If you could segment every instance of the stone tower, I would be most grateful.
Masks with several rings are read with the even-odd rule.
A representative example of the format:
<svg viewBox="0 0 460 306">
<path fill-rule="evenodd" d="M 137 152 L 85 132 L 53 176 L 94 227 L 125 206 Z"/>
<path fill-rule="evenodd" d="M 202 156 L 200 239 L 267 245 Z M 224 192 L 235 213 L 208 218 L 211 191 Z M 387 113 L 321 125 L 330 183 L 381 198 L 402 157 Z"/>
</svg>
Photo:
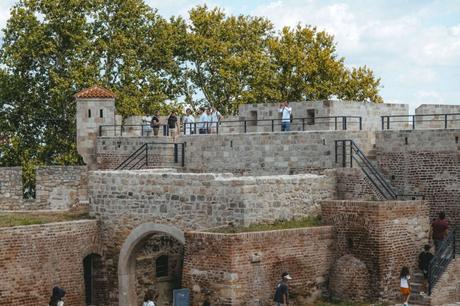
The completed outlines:
<svg viewBox="0 0 460 306">
<path fill-rule="evenodd" d="M 85 89 L 75 94 L 76 102 L 77 136 L 77 148 L 78 152 L 82 157 L 89 169 L 97 169 L 96 150 L 96 140 L 100 130 L 100 126 L 105 125 L 115 125 L 115 94 L 108 90 L 99 86 L 93 86 L 93 87 Z"/>
</svg>

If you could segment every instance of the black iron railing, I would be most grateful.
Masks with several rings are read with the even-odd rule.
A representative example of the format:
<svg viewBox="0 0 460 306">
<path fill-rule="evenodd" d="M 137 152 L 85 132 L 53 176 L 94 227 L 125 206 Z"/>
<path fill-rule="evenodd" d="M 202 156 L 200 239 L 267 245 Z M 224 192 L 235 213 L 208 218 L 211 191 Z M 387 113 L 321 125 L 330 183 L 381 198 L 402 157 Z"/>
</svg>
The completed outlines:
<svg viewBox="0 0 460 306">
<path fill-rule="evenodd" d="M 323 130 L 362 130 L 362 117 L 356 116 L 329 116 L 327 117 L 294 118 L 288 122 L 278 119 L 258 119 L 238 120 L 214 122 L 205 122 L 183 123 L 180 125 L 181 133 L 186 134 L 207 134 L 230 133 L 267 132 L 281 131 L 284 123 L 288 123 L 290 131 Z M 119 136 L 128 135 L 149 136 L 154 134 L 153 129 L 148 123 L 140 125 L 103 125 L 99 126 L 99 136 Z M 160 135 L 169 136 L 169 129 L 167 125 L 161 125 L 159 131 Z"/>
<path fill-rule="evenodd" d="M 114 169 L 117 170 L 137 170 L 145 168 L 170 167 L 185 167 L 185 143 L 145 143 L 124 160 L 121 164 Z"/>
<path fill-rule="evenodd" d="M 415 194 L 401 194 L 397 193 L 380 172 L 365 155 L 353 140 L 335 140 L 335 163 L 343 167 L 353 167 L 353 163 L 359 166 L 368 179 L 376 189 L 383 199 L 388 200 L 409 200 L 424 199 L 423 195 Z"/>
<path fill-rule="evenodd" d="M 389 130 L 393 128 L 400 129 L 441 129 L 456 128 L 460 127 L 460 113 L 445 113 L 441 114 L 429 114 L 407 115 L 399 115 L 381 116 L 381 124 L 382 130 Z"/>
<path fill-rule="evenodd" d="M 435 255 L 431 261 L 430 266 L 428 272 L 428 293 L 430 296 L 434 287 L 449 264 L 455 258 L 456 254 L 456 229 L 451 230 L 447 237 L 441 244 Z"/>
<path fill-rule="evenodd" d="M 99 126 L 99 130 L 98 132 L 99 136 L 129 136 L 133 135 L 142 136 L 154 136 L 156 132 L 154 128 L 149 125 L 151 124 L 145 123 L 146 124 L 134 125 L 103 125 Z M 169 136 L 169 127 L 165 124 L 161 124 L 158 128 L 158 136 Z"/>
</svg>

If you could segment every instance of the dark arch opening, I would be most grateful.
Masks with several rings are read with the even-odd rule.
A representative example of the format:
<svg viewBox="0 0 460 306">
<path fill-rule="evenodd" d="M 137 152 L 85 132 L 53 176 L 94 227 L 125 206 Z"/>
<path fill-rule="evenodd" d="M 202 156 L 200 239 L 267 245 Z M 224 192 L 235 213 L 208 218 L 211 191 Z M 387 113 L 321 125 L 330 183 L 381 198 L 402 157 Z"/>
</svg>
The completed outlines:
<svg viewBox="0 0 460 306">
<path fill-rule="evenodd" d="M 104 280 L 103 271 L 102 258 L 99 254 L 92 253 L 85 257 L 83 260 L 85 291 L 85 304 L 89 306 L 90 305 L 102 305 L 104 301 Z"/>
</svg>

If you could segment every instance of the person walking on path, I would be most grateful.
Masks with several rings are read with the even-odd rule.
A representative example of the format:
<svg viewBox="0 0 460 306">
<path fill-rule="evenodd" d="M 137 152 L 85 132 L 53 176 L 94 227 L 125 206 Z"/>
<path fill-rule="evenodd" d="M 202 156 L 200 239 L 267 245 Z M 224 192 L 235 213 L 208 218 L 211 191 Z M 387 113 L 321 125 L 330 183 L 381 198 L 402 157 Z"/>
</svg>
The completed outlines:
<svg viewBox="0 0 460 306">
<path fill-rule="evenodd" d="M 431 246 L 427 243 L 424 247 L 424 249 L 419 255 L 418 261 L 418 265 L 420 269 L 423 273 L 424 278 L 423 285 L 423 290 L 425 290 L 419 293 L 422 295 L 424 295 L 428 288 L 428 278 L 430 266 L 431 261 L 434 256 L 430 251 Z"/>
<path fill-rule="evenodd" d="M 276 289 L 274 297 L 275 306 L 287 306 L 288 304 L 289 293 L 288 284 L 288 280 L 292 279 L 288 272 L 284 272 L 281 276 L 281 281 L 276 285 Z"/>
<path fill-rule="evenodd" d="M 64 306 L 64 302 L 61 300 L 64 298 L 65 294 L 65 290 L 59 287 L 54 287 L 52 291 L 52 295 L 49 302 L 48 306 Z"/>
<path fill-rule="evenodd" d="M 432 229 L 432 235 L 435 247 L 435 252 L 439 251 L 441 245 L 447 236 L 449 225 L 448 221 L 445 217 L 445 212 L 443 211 L 438 214 L 438 219 L 434 220 L 431 225 Z"/>
<path fill-rule="evenodd" d="M 408 303 L 410 295 L 411 290 L 410 289 L 410 277 L 409 268 L 405 266 L 401 269 L 400 276 L 400 290 L 403 300 L 403 304 L 404 306 L 408 306 L 409 304 Z"/>
<path fill-rule="evenodd" d="M 158 297 L 158 294 L 155 294 L 155 291 L 151 289 L 148 289 L 144 297 L 144 301 L 143 306 L 157 306 L 155 305 L 155 301 Z"/>
<path fill-rule="evenodd" d="M 175 142 L 176 136 L 179 131 L 178 126 L 178 121 L 175 110 L 174 112 L 173 110 L 172 112 L 168 119 L 168 126 L 169 134 L 172 138 L 173 142 Z"/>
<path fill-rule="evenodd" d="M 281 126 L 281 131 L 290 131 L 290 128 L 292 116 L 292 109 L 287 101 L 284 102 L 280 104 L 279 113 L 282 113 Z"/>
</svg>

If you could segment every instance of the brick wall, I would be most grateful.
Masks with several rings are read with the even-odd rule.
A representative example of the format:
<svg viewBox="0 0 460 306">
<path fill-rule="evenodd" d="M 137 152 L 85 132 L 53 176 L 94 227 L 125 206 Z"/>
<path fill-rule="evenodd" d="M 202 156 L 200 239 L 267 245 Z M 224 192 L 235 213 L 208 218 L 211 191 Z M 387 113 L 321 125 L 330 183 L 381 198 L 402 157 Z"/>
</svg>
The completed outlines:
<svg viewBox="0 0 460 306">
<path fill-rule="evenodd" d="M 87 200 L 87 170 L 85 166 L 47 166 L 37 168 L 36 173 L 36 198 L 35 209 L 39 208 L 43 209 L 58 210 L 67 209 L 78 204 L 80 200 Z"/>
<path fill-rule="evenodd" d="M 376 147 L 378 164 L 383 173 L 400 192 L 409 193 L 423 193 L 430 208 L 430 218 L 436 217 L 439 211 L 445 211 L 448 219 L 456 226 L 460 226 L 460 207 L 458 203 L 460 196 L 460 169 L 459 162 L 460 154 L 459 147 L 460 130 L 430 130 L 416 131 L 388 131 L 376 133 Z"/>
<path fill-rule="evenodd" d="M 192 290 L 192 305 L 201 305 L 207 295 L 205 291 L 210 290 L 210 299 L 213 305 L 265 305 L 272 304 L 274 290 L 282 272 L 288 271 L 294 279 L 290 283 L 292 305 L 305 305 L 306 301 L 319 297 L 326 289 L 329 269 L 335 257 L 333 227 L 316 227 L 289 230 L 234 234 L 225 234 L 194 232 L 186 233 L 186 243 L 183 276 L 183 285 Z"/>
<path fill-rule="evenodd" d="M 23 195 L 22 184 L 22 171 L 20 167 L 0 167 L 0 210 L 7 210 L 16 209 L 19 207 L 21 207 Z"/>
<path fill-rule="evenodd" d="M 442 305 L 446 304 L 453 303 L 460 301 L 460 278 L 459 280 L 460 272 L 460 262 L 458 258 L 452 261 L 447 268 L 438 281 L 433 290 L 431 296 L 431 305 Z"/>
<path fill-rule="evenodd" d="M 322 216 L 325 224 L 335 225 L 337 256 L 350 254 L 365 263 L 370 274 L 371 288 L 370 297 L 388 300 L 399 297 L 399 274 L 402 267 L 407 265 L 413 271 L 417 265 L 417 257 L 423 245 L 427 243 L 429 230 L 428 207 L 421 201 L 323 201 L 322 206 Z"/>
<path fill-rule="evenodd" d="M 0 277 L 0 305 L 27 305 L 32 306 L 48 304 L 52 288 L 57 285 L 66 289 L 65 305 L 74 306 L 85 306 L 85 294 L 83 274 L 83 260 L 89 253 L 100 253 L 97 222 L 92 220 L 78 221 L 6 228 L 0 228 Z"/>
<path fill-rule="evenodd" d="M 460 128 L 460 105 L 445 105 L 427 104 L 422 104 L 414 110 L 416 115 L 426 114 L 424 115 L 439 114 L 432 116 L 422 116 L 416 117 L 416 129 L 445 129 L 445 116 L 440 114 L 450 114 L 455 113 L 458 115 L 451 115 L 447 116 L 447 128 L 451 129 L 456 128 Z"/>
</svg>

